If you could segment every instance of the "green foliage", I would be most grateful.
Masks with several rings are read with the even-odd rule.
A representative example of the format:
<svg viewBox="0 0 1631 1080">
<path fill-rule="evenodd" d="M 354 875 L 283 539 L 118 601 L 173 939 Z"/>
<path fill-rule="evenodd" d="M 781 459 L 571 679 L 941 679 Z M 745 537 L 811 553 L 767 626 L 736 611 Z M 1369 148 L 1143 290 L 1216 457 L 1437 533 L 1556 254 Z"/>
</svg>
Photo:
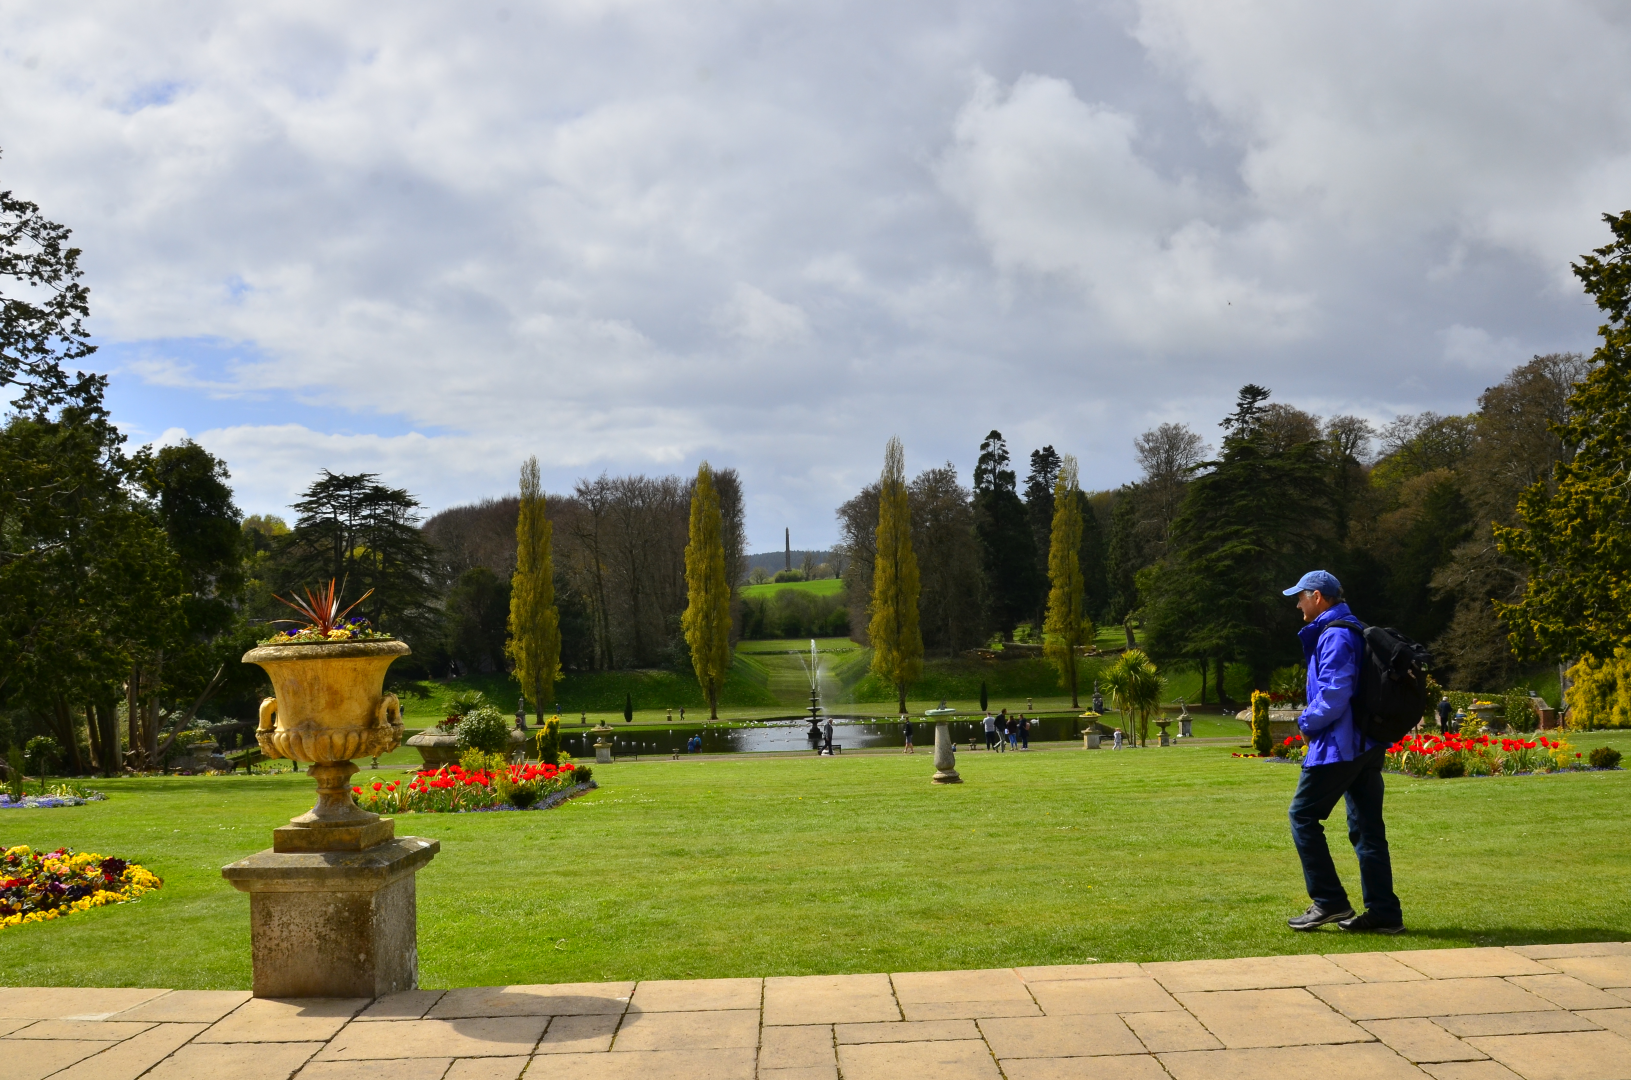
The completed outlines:
<svg viewBox="0 0 1631 1080">
<path fill-rule="evenodd" d="M 913 550 L 909 505 L 904 470 L 904 451 L 899 438 L 891 438 L 887 446 L 884 470 L 880 478 L 879 499 L 869 637 L 873 648 L 872 673 L 896 687 L 899 709 L 905 711 L 906 687 L 921 675 L 923 650 L 918 607 L 920 586 L 918 564 Z"/>
<path fill-rule="evenodd" d="M 850 629 L 848 606 L 839 581 L 825 580 L 800 584 L 834 586 L 820 591 L 797 587 L 791 587 L 744 590 L 741 606 L 741 637 L 747 640 L 847 636 Z"/>
<path fill-rule="evenodd" d="M 1150 716 L 1159 708 L 1163 686 L 1163 680 L 1148 656 L 1139 649 L 1125 651 L 1100 677 L 1101 685 L 1110 696 L 1130 733 L 1139 740 L 1140 745 L 1147 745 Z"/>
<path fill-rule="evenodd" d="M 444 598 L 446 652 L 470 670 L 489 669 L 503 672 L 508 666 L 506 649 L 513 586 L 483 565 L 463 571 Z"/>
<path fill-rule="evenodd" d="M 24 795 L 24 776 L 25 768 L 23 750 L 15 745 L 9 748 L 6 755 L 7 765 L 7 789 L 12 801 L 19 801 Z"/>
<path fill-rule="evenodd" d="M 446 700 L 446 715 L 450 716 L 463 717 L 485 704 L 485 696 L 480 690 L 472 689 L 460 689 L 449 695 Z"/>
<path fill-rule="evenodd" d="M 1599 660 L 1588 653 L 1568 669 L 1570 685 L 1566 698 L 1570 728 L 1580 729 L 1631 727 L 1631 649 L 1621 647 L 1615 649 L 1607 660 Z"/>
<path fill-rule="evenodd" d="M 1254 752 L 1260 756 L 1265 756 L 1271 752 L 1273 742 L 1270 727 L 1270 700 L 1269 695 L 1260 691 L 1253 691 L 1251 698 L 1251 719 L 1252 743 Z"/>
<path fill-rule="evenodd" d="M 688 543 L 685 552 L 685 574 L 688 604 L 680 620 L 693 667 L 709 707 L 710 719 L 718 719 L 719 692 L 732 663 L 731 640 L 731 594 L 726 570 L 721 509 L 711 467 L 704 461 L 699 467 L 691 499 Z"/>
<path fill-rule="evenodd" d="M 589 782 L 592 779 L 593 773 L 592 767 L 587 765 L 576 765 L 573 770 L 573 775 L 574 783 L 580 784 Z"/>
<path fill-rule="evenodd" d="M 1440 778 L 1458 778 L 1467 775 L 1467 764 L 1459 753 L 1451 752 L 1442 754 L 1435 758 L 1430 767 L 1433 775 Z"/>
<path fill-rule="evenodd" d="M 560 720 L 558 716 L 551 716 L 542 723 L 535 738 L 539 761 L 544 764 L 559 764 L 561 755 Z"/>
<path fill-rule="evenodd" d="M 1623 754 L 1617 749 L 1606 745 L 1595 747 L 1590 751 L 1587 759 L 1591 767 L 1599 769 L 1613 769 L 1618 768 Z"/>
<path fill-rule="evenodd" d="M 806 576 L 802 570 L 796 569 L 785 569 L 776 572 L 771 581 L 776 584 L 793 583 L 801 583 L 806 581 Z"/>
<path fill-rule="evenodd" d="M 1016 475 L 1009 467 L 1010 455 L 1001 433 L 993 429 L 982 443 L 974 475 L 973 516 L 991 619 L 997 629 L 1007 633 L 1018 624 L 1034 618 L 1044 591 L 1044 579 L 1039 566 L 1030 515 L 1016 492 Z"/>
<path fill-rule="evenodd" d="M 1631 336 L 1631 210 L 1618 216 L 1604 215 L 1615 239 L 1573 265 L 1573 271 L 1606 317 L 1593 369 L 1568 400 L 1569 417 L 1559 430 L 1565 444 L 1576 448 L 1572 458 L 1557 463 L 1549 482 L 1536 482 L 1523 493 L 1518 504 L 1521 528 L 1496 528 L 1500 550 L 1524 562 L 1530 574 L 1521 600 L 1496 606 L 1516 654 L 1530 657 L 1609 656 L 1631 639 L 1631 499 Z"/>
<path fill-rule="evenodd" d="M 1096 631 L 1085 610 L 1084 582 L 1080 562 L 1083 506 L 1081 502 L 1076 459 L 1066 454 L 1057 473 L 1052 503 L 1057 507 L 1051 525 L 1048 565 L 1049 590 L 1044 628 L 1045 653 L 1058 669 L 1062 683 L 1069 691 L 1073 708 L 1080 707 L 1077 650 L 1094 639 Z"/>
<path fill-rule="evenodd" d="M 626 692 L 623 710 L 623 716 L 626 722 L 632 722 L 633 714 L 633 707 L 632 692 Z"/>
<path fill-rule="evenodd" d="M 482 705 L 465 715 L 457 730 L 457 745 L 460 750 L 475 750 L 490 754 L 503 754 L 508 751 L 510 724 L 502 713 L 490 705 Z"/>
<path fill-rule="evenodd" d="M 512 578 L 506 652 L 514 662 L 514 676 L 538 715 L 554 700 L 554 686 L 561 676 L 561 639 L 559 613 L 555 602 L 551 523 L 546 516 L 537 460 L 534 455 L 523 465 L 520 478 L 520 502 L 516 530 L 517 547 L 516 568 Z"/>
<path fill-rule="evenodd" d="M 30 738 L 24 748 L 23 755 L 30 769 L 42 777 L 51 771 L 52 767 L 62 759 L 63 748 L 56 740 L 49 736 L 41 735 Z"/>
</svg>

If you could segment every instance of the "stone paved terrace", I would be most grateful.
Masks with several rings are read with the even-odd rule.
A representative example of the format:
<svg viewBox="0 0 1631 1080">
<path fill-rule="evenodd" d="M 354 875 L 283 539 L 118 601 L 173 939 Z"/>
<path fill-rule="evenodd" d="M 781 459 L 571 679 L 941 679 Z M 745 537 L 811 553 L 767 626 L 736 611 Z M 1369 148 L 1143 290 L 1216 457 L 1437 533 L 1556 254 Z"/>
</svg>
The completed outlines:
<svg viewBox="0 0 1631 1080">
<path fill-rule="evenodd" d="M 7 1080 L 391 1080 L 680 1080 L 915 1080 L 1102 1078 L 1118 1080 L 1334 1080 L 1432 1076 L 1441 1080 L 1610 1080 L 1631 1077 L 1631 942 L 917 973 L 522 986 L 416 991 L 378 1000 L 251 1000 L 245 992 L 56 988 L 0 988 L 0 1076 Z"/>
</svg>

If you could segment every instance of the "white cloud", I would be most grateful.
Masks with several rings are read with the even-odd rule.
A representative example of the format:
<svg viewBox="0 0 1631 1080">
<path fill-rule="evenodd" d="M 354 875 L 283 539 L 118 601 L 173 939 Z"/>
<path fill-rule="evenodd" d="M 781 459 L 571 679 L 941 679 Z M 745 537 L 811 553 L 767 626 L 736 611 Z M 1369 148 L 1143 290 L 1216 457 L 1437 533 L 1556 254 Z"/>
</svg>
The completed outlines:
<svg viewBox="0 0 1631 1080">
<path fill-rule="evenodd" d="M 796 305 L 785 303 L 750 285 L 738 283 L 732 297 L 715 312 L 714 321 L 725 333 L 759 345 L 772 345 L 802 341 L 810 335 L 809 322 L 804 312 Z"/>
</svg>

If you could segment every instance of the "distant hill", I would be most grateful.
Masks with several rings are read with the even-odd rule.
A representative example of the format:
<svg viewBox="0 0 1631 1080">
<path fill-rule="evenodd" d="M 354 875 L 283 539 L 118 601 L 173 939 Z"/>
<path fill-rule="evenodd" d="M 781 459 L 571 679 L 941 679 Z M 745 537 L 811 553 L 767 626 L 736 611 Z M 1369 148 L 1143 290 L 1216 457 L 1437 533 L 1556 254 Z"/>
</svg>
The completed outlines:
<svg viewBox="0 0 1631 1080">
<path fill-rule="evenodd" d="M 751 572 L 754 567 L 762 567 L 772 574 L 785 568 L 785 550 L 776 551 L 750 555 L 747 559 L 747 571 Z M 800 567 L 806 554 L 810 556 L 812 563 L 817 564 L 829 561 L 832 556 L 832 551 L 810 551 L 795 549 L 791 552 L 791 563 L 794 570 Z"/>
</svg>

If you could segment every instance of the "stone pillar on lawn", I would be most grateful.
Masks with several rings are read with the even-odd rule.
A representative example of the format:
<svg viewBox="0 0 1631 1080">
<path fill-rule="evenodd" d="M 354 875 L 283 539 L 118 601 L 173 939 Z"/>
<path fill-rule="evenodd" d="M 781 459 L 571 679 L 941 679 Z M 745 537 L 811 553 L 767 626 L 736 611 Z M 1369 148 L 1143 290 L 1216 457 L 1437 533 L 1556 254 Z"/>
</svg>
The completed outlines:
<svg viewBox="0 0 1631 1080">
<path fill-rule="evenodd" d="M 591 730 L 598 736 L 594 745 L 596 764 L 610 764 L 612 760 L 612 745 L 610 738 L 616 729 L 603 722 Z"/>
<path fill-rule="evenodd" d="M 222 868 L 223 877 L 250 897 L 253 992 L 256 997 L 376 997 L 417 987 L 416 874 L 440 851 L 437 840 L 394 836 L 394 821 L 360 809 L 352 798 L 349 781 L 358 768 L 350 758 L 385 753 L 399 745 L 403 729 L 396 696 L 382 692 L 385 669 L 409 649 L 395 640 L 264 645 L 245 654 L 244 661 L 261 665 L 271 678 L 276 696 L 262 701 L 257 740 L 266 756 L 307 761 L 319 792 L 315 807 L 273 830 L 273 846 Z"/>
<path fill-rule="evenodd" d="M 925 717 L 935 722 L 934 761 L 935 769 L 931 782 L 938 784 L 948 784 L 961 783 L 962 780 L 955 767 L 955 747 L 946 721 L 955 714 L 955 710 L 942 706 L 941 708 L 926 710 Z"/>
</svg>

